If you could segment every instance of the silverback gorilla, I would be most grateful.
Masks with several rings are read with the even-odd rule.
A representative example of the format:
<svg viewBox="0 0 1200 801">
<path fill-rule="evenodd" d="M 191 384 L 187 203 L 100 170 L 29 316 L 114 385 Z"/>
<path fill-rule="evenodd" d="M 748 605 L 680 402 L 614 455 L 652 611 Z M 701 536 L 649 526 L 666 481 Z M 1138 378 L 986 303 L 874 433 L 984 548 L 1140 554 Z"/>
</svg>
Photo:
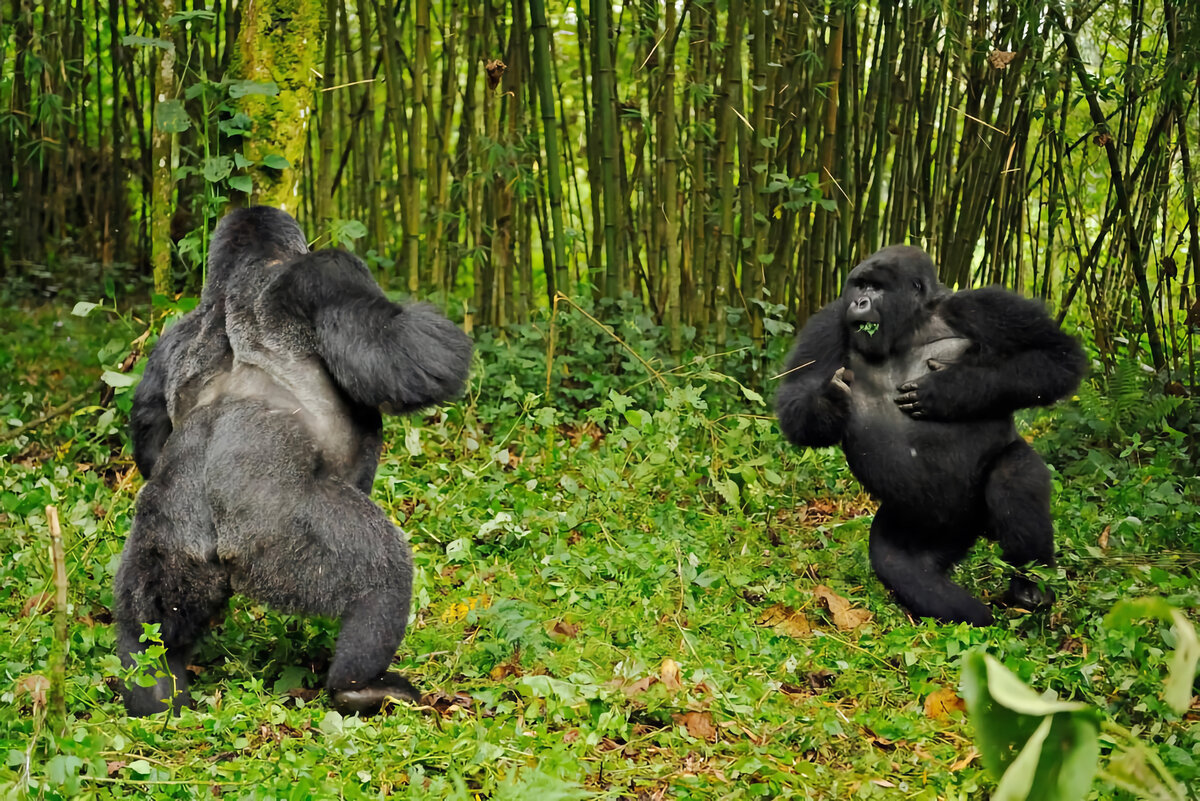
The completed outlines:
<svg viewBox="0 0 1200 801">
<path fill-rule="evenodd" d="M 1032 563 L 1051 565 L 1054 561 L 1049 472 L 1040 457 L 1015 431 L 1013 411 L 1051 403 L 1074 390 L 1087 366 L 1079 345 L 1050 319 L 1039 304 L 999 288 L 953 292 L 939 283 L 930 257 L 916 247 L 892 246 L 878 252 L 851 270 L 841 297 L 814 315 L 797 337 L 775 405 L 782 432 L 797 446 L 822 447 L 840 443 L 852 472 L 880 504 L 870 531 L 869 560 L 882 582 L 913 615 L 987 626 L 993 619 L 988 607 L 946 576 L 951 567 L 964 558 L 979 536 L 998 541 L 1005 560 L 1017 568 Z M 1049 604 L 1053 598 L 1027 577 L 1013 573 L 1006 601 L 1030 608 Z"/>
<path fill-rule="evenodd" d="M 146 480 L 116 578 L 115 609 L 119 653 L 127 667 L 140 650 L 144 623 L 159 623 L 168 668 L 150 686 L 128 685 L 124 697 L 128 713 L 141 716 L 188 704 L 186 663 L 193 644 L 236 591 L 289 611 L 341 618 L 341 628 L 326 685 L 334 705 L 344 712 L 372 713 L 390 697 L 415 697 L 416 691 L 406 679 L 387 670 L 407 627 L 412 583 L 411 555 L 403 535 L 369 498 L 382 443 L 381 412 L 408 413 L 457 395 L 465 383 L 472 347 L 468 337 L 429 306 L 399 306 L 388 301 L 360 260 L 343 251 L 308 252 L 301 229 L 288 214 L 265 206 L 232 211 L 217 226 L 210 249 L 208 276 L 199 305 L 164 334 L 153 351 L 135 395 L 132 416 L 133 457 Z"/>
</svg>

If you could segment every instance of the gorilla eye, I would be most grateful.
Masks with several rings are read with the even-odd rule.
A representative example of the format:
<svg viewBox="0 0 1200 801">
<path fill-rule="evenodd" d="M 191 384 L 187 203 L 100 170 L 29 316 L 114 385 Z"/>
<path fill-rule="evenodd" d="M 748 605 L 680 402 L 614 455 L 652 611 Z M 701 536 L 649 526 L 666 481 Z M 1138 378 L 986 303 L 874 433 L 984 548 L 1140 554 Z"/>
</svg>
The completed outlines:
<svg viewBox="0 0 1200 801">
<path fill-rule="evenodd" d="M 914 289 L 919 292 L 923 290 L 923 282 L 919 279 L 913 279 L 913 285 Z"/>
</svg>

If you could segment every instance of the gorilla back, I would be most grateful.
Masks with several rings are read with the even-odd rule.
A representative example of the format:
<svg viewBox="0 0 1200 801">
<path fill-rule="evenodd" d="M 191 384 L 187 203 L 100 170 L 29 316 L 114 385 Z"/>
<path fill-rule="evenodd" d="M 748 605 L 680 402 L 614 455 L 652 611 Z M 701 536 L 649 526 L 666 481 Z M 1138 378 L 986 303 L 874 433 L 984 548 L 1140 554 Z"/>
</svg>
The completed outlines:
<svg viewBox="0 0 1200 801">
<path fill-rule="evenodd" d="M 308 252 L 298 225 L 282 211 L 261 207 L 232 211 L 217 227 L 210 251 L 209 276 L 199 306 L 163 335 L 151 356 L 135 396 L 132 424 L 135 460 L 146 479 L 118 573 L 115 594 L 119 651 L 127 667 L 142 648 L 143 623 L 159 623 L 168 669 L 125 689 L 128 713 L 144 715 L 190 703 L 185 666 L 195 642 L 236 591 L 289 611 L 341 618 L 341 629 L 326 684 L 335 705 L 344 712 L 374 712 L 390 697 L 415 697 L 411 683 L 387 670 L 406 629 L 411 591 L 411 557 L 404 536 L 369 497 L 382 442 L 381 410 L 405 413 L 454 397 L 465 383 L 471 351 L 469 338 L 428 306 L 398 306 L 387 300 L 361 262 L 343 251 Z"/>
<path fill-rule="evenodd" d="M 870 561 L 881 581 L 913 615 L 984 625 L 993 619 L 989 608 L 945 575 L 981 535 L 999 542 L 1006 561 L 1015 566 L 1054 563 L 1049 470 L 1017 433 L 1011 416 L 1019 408 L 1049 404 L 1073 390 L 1087 366 L 1078 344 L 1050 319 L 1040 305 L 998 288 L 953 292 L 939 284 L 931 259 L 918 248 L 893 246 L 876 253 L 850 271 L 842 296 L 814 315 L 799 335 L 775 402 L 781 430 L 795 444 L 812 448 L 840 444 L 853 473 L 880 503 L 870 534 Z M 1030 608 L 1050 602 L 1037 584 L 1016 572 L 1009 583 L 1008 600 Z"/>
</svg>

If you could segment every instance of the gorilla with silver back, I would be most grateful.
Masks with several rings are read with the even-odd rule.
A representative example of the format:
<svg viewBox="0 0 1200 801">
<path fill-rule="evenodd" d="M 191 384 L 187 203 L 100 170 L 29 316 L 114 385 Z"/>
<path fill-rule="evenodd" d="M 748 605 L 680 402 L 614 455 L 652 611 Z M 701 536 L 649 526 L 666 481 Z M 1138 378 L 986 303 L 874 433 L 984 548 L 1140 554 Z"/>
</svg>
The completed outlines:
<svg viewBox="0 0 1200 801">
<path fill-rule="evenodd" d="M 411 683 L 387 669 L 406 630 L 412 585 L 411 555 L 403 535 L 369 497 L 382 445 L 382 412 L 404 414 L 453 398 L 465 385 L 472 347 L 469 337 L 429 306 L 391 304 L 360 260 L 340 250 L 309 252 L 299 226 L 288 214 L 265 206 L 232 211 L 218 224 L 210 247 L 209 274 L 199 305 L 159 338 L 135 394 L 131 425 L 135 461 L 146 480 L 122 557 L 114 594 L 119 653 L 127 667 L 142 648 L 143 623 L 159 623 L 168 668 L 150 686 L 128 685 L 124 700 L 130 715 L 144 715 L 188 704 L 186 663 L 193 646 L 233 593 L 242 593 L 286 611 L 341 618 L 341 627 L 326 686 L 335 706 L 345 712 L 374 712 L 390 697 L 416 697 Z"/>
<path fill-rule="evenodd" d="M 799 334 L 775 402 L 781 430 L 795 444 L 812 448 L 840 444 L 853 474 L 880 503 L 870 534 L 870 561 L 880 580 L 913 615 L 984 625 L 993 620 L 989 608 L 945 575 L 980 536 L 996 540 L 1010 565 L 1053 564 L 1053 528 L 1050 513 L 1050 477 L 1045 464 L 1016 431 L 1012 414 L 1020 408 L 1050 404 L 1075 389 L 1087 366 L 1080 346 L 1051 320 L 1040 304 L 999 288 L 953 292 L 938 282 L 932 260 L 919 248 L 893 245 L 878 252 L 851 270 L 841 297 L 814 315 Z M 1052 595 L 1043 593 L 1036 583 L 1018 573 L 1011 578 L 1007 600 L 1029 608 L 1049 603 Z"/>
</svg>

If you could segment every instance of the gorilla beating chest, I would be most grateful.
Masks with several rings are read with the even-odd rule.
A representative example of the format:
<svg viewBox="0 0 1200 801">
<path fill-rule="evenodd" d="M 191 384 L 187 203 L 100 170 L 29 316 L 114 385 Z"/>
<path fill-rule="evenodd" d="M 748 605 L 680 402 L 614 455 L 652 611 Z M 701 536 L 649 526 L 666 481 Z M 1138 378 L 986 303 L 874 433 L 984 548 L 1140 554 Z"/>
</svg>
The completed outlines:
<svg viewBox="0 0 1200 801">
<path fill-rule="evenodd" d="M 895 501 L 898 497 L 915 505 L 934 501 L 966 503 L 966 495 L 972 494 L 984 465 L 1000 443 L 1011 440 L 1012 421 L 942 422 L 914 419 L 897 406 L 898 387 L 932 373 L 931 359 L 952 370 L 974 343 L 955 332 L 935 317 L 915 333 L 909 346 L 883 360 L 870 361 L 852 349 L 846 365 L 852 372 L 850 414 L 842 447 L 852 471 L 874 496 Z"/>
</svg>

